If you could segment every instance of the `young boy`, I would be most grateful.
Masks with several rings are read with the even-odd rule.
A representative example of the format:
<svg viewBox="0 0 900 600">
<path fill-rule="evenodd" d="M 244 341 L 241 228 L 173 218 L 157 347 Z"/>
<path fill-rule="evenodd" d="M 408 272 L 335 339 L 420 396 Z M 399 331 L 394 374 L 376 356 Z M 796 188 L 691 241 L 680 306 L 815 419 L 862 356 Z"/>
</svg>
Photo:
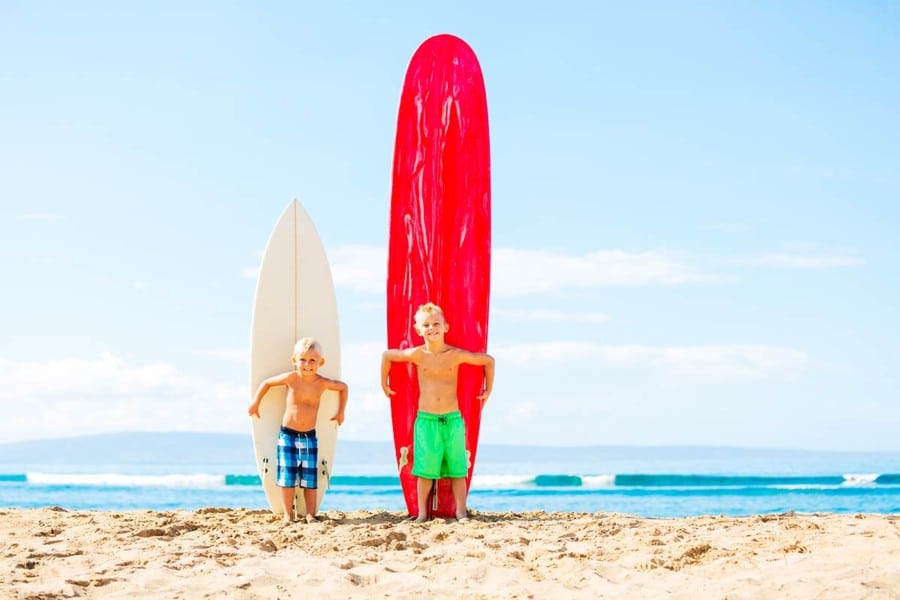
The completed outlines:
<svg viewBox="0 0 900 600">
<path fill-rule="evenodd" d="M 339 395 L 339 411 L 330 419 L 340 425 L 344 422 L 344 412 L 348 396 L 348 386 L 343 382 L 326 378 L 318 374 L 318 370 L 325 362 L 319 342 L 309 337 L 297 341 L 291 358 L 296 370 L 268 378 L 261 383 L 248 410 L 249 415 L 259 417 L 260 402 L 271 387 L 282 385 L 287 387 L 285 411 L 277 441 L 276 484 L 281 487 L 285 524 L 294 521 L 293 501 L 297 484 L 302 488 L 307 514 L 307 522 L 314 522 L 317 509 L 317 454 L 318 446 L 315 428 L 321 396 L 327 390 L 337 391 Z"/>
<path fill-rule="evenodd" d="M 449 328 L 441 308 L 431 302 L 420 306 L 415 315 L 415 330 L 425 340 L 423 345 L 402 350 L 388 349 L 382 355 L 381 376 L 383 392 L 389 396 L 396 394 L 389 386 L 389 374 L 392 362 L 411 362 L 416 366 L 419 386 L 419 407 L 413 433 L 413 475 L 417 477 L 418 514 L 416 522 L 426 521 L 428 496 L 436 479 L 449 477 L 458 520 L 467 519 L 466 498 L 467 455 L 465 445 L 465 424 L 460 414 L 457 392 L 458 365 L 465 363 L 484 367 L 486 387 L 478 399 L 485 403 L 492 390 L 495 361 L 489 354 L 471 352 L 446 344 L 444 338 Z"/>
</svg>

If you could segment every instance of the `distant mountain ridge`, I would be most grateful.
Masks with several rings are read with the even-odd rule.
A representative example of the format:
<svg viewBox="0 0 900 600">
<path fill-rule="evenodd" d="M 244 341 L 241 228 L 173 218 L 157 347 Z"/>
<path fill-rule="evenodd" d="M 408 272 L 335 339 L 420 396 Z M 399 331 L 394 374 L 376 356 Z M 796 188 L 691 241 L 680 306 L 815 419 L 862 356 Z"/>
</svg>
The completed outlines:
<svg viewBox="0 0 900 600">
<path fill-rule="evenodd" d="M 124 432 L 71 437 L 24 441 L 0 444 L 0 463 L 51 464 L 111 464 L 158 463 L 161 453 L 165 453 L 169 464 L 207 463 L 212 464 L 246 463 L 252 466 L 254 462 L 252 441 L 250 435 L 215 433 L 159 432 Z"/>
<path fill-rule="evenodd" d="M 24 441 L 0 444 L 0 464 L 159 464 L 162 455 L 166 464 L 211 464 L 246 465 L 249 473 L 255 471 L 254 454 L 251 435 L 247 434 L 185 432 L 124 432 L 63 438 Z M 824 451 L 696 446 L 618 446 L 542 447 L 527 445 L 502 445 L 480 444 L 478 460 L 503 463 L 529 462 L 540 456 L 542 460 L 578 460 L 641 459 L 659 455 L 662 450 L 671 458 L 761 458 L 789 455 L 799 456 L 830 453 Z M 373 464 L 391 466 L 394 459 L 393 443 L 389 441 L 363 441 L 339 440 L 336 461 L 348 464 Z"/>
<path fill-rule="evenodd" d="M 24 441 L 0 444 L 0 463 L 39 464 L 170 464 L 246 465 L 250 473 L 256 470 L 252 437 L 248 434 L 185 432 L 124 432 L 63 438 Z M 388 442 L 363 442 L 341 441 L 338 446 L 340 460 L 372 462 L 371 457 L 382 456 L 387 464 L 392 460 L 393 446 Z"/>
</svg>

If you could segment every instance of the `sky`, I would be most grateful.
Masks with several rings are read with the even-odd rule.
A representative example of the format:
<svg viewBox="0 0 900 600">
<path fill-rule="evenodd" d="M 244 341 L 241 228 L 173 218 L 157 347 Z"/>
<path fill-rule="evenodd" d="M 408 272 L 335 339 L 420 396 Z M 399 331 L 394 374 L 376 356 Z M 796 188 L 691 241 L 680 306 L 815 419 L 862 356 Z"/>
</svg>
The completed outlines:
<svg viewBox="0 0 900 600">
<path fill-rule="evenodd" d="M 900 4 L 889 2 L 468 2 L 63 2 L 0 0 L 0 437 L 1 442 L 135 430 L 249 433 L 249 334 L 257 270 L 270 231 L 287 203 L 298 198 L 314 222 L 330 259 L 340 315 L 342 377 L 351 388 L 342 440 L 391 440 L 389 403 L 380 390 L 379 364 L 386 342 L 385 297 L 390 178 L 399 95 L 407 63 L 420 42 L 440 32 L 464 38 L 479 56 L 488 95 L 492 172 L 492 286 L 488 350 L 497 360 L 495 387 L 483 414 L 481 443 L 545 445 L 711 445 L 865 451 L 900 451 L 900 242 Z"/>
</svg>

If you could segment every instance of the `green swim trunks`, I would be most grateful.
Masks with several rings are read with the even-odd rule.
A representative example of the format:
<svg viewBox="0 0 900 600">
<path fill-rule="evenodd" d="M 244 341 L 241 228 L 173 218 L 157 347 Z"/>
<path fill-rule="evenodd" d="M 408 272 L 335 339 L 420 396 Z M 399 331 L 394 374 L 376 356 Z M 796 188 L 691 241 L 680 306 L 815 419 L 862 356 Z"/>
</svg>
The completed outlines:
<svg viewBox="0 0 900 600">
<path fill-rule="evenodd" d="M 429 479 L 452 478 L 465 478 L 468 473 L 467 456 L 465 444 L 465 424 L 459 411 L 443 414 L 435 414 L 419 411 L 414 425 L 413 440 L 413 476 Z"/>
</svg>

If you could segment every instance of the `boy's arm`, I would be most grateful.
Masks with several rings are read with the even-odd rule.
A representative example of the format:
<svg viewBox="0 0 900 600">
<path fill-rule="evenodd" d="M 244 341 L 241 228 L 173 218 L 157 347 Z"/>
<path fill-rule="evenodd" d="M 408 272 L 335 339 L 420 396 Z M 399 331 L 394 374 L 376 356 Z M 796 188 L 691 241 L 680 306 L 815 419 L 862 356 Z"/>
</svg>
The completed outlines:
<svg viewBox="0 0 900 600">
<path fill-rule="evenodd" d="M 383 392 L 388 396 L 393 396 L 396 392 L 389 387 L 389 375 L 392 362 L 409 362 L 414 361 L 414 356 L 415 348 L 409 348 L 404 350 L 390 349 L 385 351 L 382 356 L 381 369 L 381 381 Z"/>
<path fill-rule="evenodd" d="M 486 404 L 487 400 L 491 393 L 494 379 L 495 361 L 493 357 L 487 354 L 480 354 L 480 361 L 473 363 L 483 365 L 485 376 L 484 389 L 481 395 L 476 398 L 482 401 L 482 407 Z"/>
<path fill-rule="evenodd" d="M 482 400 L 482 406 L 485 404 L 492 391 L 494 376 L 495 361 L 493 357 L 485 353 L 478 353 L 466 351 L 460 351 L 459 359 L 459 363 L 471 364 L 477 366 L 482 366 L 484 369 L 485 377 L 484 388 L 481 394 L 475 398 Z"/>
<path fill-rule="evenodd" d="M 262 399 L 271 387 L 278 385 L 285 385 L 291 373 L 290 372 L 271 377 L 263 381 L 258 388 L 254 396 L 253 400 L 248 408 L 248 415 L 253 416 L 260 417 L 259 410 L 259 406 Z"/>
<path fill-rule="evenodd" d="M 331 380 L 328 386 L 328 389 L 336 391 L 339 393 L 339 406 L 336 414 L 331 419 L 332 421 L 336 421 L 339 426 L 344 422 L 344 413 L 348 397 L 348 388 L 347 384 L 341 381 L 337 381 Z"/>
<path fill-rule="evenodd" d="M 478 397 L 482 402 L 482 409 L 492 391 L 495 367 L 495 360 L 490 355 L 485 355 L 488 360 L 484 363 L 485 381 L 485 386 L 482 395 Z"/>
</svg>

